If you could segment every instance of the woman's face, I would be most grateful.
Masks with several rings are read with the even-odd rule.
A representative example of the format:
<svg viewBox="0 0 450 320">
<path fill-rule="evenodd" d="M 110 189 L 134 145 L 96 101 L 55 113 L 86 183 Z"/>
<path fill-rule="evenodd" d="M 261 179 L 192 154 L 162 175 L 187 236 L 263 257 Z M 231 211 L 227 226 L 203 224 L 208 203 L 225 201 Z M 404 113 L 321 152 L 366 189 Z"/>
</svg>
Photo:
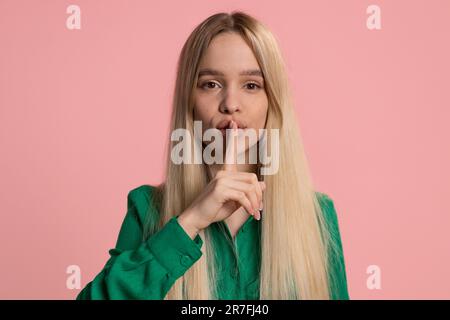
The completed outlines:
<svg viewBox="0 0 450 320">
<path fill-rule="evenodd" d="M 264 129 L 268 107 L 268 100 L 265 89 L 263 76 L 253 52 L 238 33 L 223 33 L 214 37 L 199 63 L 199 75 L 194 94 L 194 120 L 201 120 L 203 132 L 208 129 L 213 128 L 221 129 L 228 126 L 229 121 L 234 120 L 240 129 L 255 129 L 257 134 L 259 129 Z"/>
</svg>

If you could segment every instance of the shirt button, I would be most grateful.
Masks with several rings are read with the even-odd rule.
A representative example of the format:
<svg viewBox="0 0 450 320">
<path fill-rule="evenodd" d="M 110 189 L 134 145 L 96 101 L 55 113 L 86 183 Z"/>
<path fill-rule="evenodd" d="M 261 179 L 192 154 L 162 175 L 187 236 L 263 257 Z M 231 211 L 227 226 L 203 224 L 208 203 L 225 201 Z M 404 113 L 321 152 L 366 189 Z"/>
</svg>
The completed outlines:
<svg viewBox="0 0 450 320">
<path fill-rule="evenodd" d="M 183 266 L 188 267 L 190 265 L 191 259 L 190 260 L 189 256 L 185 255 L 182 255 L 180 261 Z"/>
</svg>

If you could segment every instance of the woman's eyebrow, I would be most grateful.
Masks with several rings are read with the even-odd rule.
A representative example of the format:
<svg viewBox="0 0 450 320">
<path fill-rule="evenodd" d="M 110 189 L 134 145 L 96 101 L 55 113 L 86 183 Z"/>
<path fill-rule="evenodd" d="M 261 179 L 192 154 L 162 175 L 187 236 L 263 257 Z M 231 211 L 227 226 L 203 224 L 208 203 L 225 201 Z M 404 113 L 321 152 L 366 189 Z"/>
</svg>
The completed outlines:
<svg viewBox="0 0 450 320">
<path fill-rule="evenodd" d="M 198 75 L 199 77 L 207 75 L 224 76 L 224 74 L 218 70 L 207 68 L 200 70 Z M 240 76 L 246 75 L 263 77 L 261 70 L 257 69 L 248 69 L 250 70 L 245 70 L 239 73 Z"/>
</svg>

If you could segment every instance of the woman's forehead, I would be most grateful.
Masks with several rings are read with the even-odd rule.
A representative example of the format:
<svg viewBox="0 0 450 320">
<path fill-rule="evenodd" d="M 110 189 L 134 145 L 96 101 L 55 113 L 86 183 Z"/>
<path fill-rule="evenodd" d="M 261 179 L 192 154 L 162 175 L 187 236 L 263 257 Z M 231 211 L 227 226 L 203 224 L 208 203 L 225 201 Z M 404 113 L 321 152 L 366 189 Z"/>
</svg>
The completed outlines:
<svg viewBox="0 0 450 320">
<path fill-rule="evenodd" d="M 253 52 L 246 42 L 242 39 L 240 35 L 230 34 L 226 34 L 222 35 L 219 35 L 214 38 L 202 56 L 199 69 L 211 69 L 217 71 L 222 74 L 215 74 L 218 75 L 231 74 L 233 73 L 238 75 L 247 70 L 259 70 L 259 66 L 256 58 Z"/>
</svg>

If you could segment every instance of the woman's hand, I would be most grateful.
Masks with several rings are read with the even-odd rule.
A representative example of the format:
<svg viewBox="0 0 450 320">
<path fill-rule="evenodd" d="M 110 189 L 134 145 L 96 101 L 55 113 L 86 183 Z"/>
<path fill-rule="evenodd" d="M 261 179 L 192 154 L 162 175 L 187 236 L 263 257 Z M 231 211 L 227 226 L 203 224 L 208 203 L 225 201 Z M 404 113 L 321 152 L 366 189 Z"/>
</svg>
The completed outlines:
<svg viewBox="0 0 450 320">
<path fill-rule="evenodd" d="M 232 120 L 229 126 L 233 129 L 229 138 L 231 139 L 227 146 L 226 159 L 223 170 L 218 171 L 214 178 L 208 184 L 205 189 L 193 202 L 178 218 L 178 222 L 189 234 L 193 239 L 200 230 L 205 228 L 214 222 L 224 220 L 242 206 L 248 213 L 252 215 L 259 221 L 260 215 L 259 209 L 262 209 L 262 198 L 265 185 L 264 181 L 258 181 L 257 174 L 237 171 L 236 159 L 237 153 L 236 149 L 237 129 L 237 124 Z"/>
</svg>

